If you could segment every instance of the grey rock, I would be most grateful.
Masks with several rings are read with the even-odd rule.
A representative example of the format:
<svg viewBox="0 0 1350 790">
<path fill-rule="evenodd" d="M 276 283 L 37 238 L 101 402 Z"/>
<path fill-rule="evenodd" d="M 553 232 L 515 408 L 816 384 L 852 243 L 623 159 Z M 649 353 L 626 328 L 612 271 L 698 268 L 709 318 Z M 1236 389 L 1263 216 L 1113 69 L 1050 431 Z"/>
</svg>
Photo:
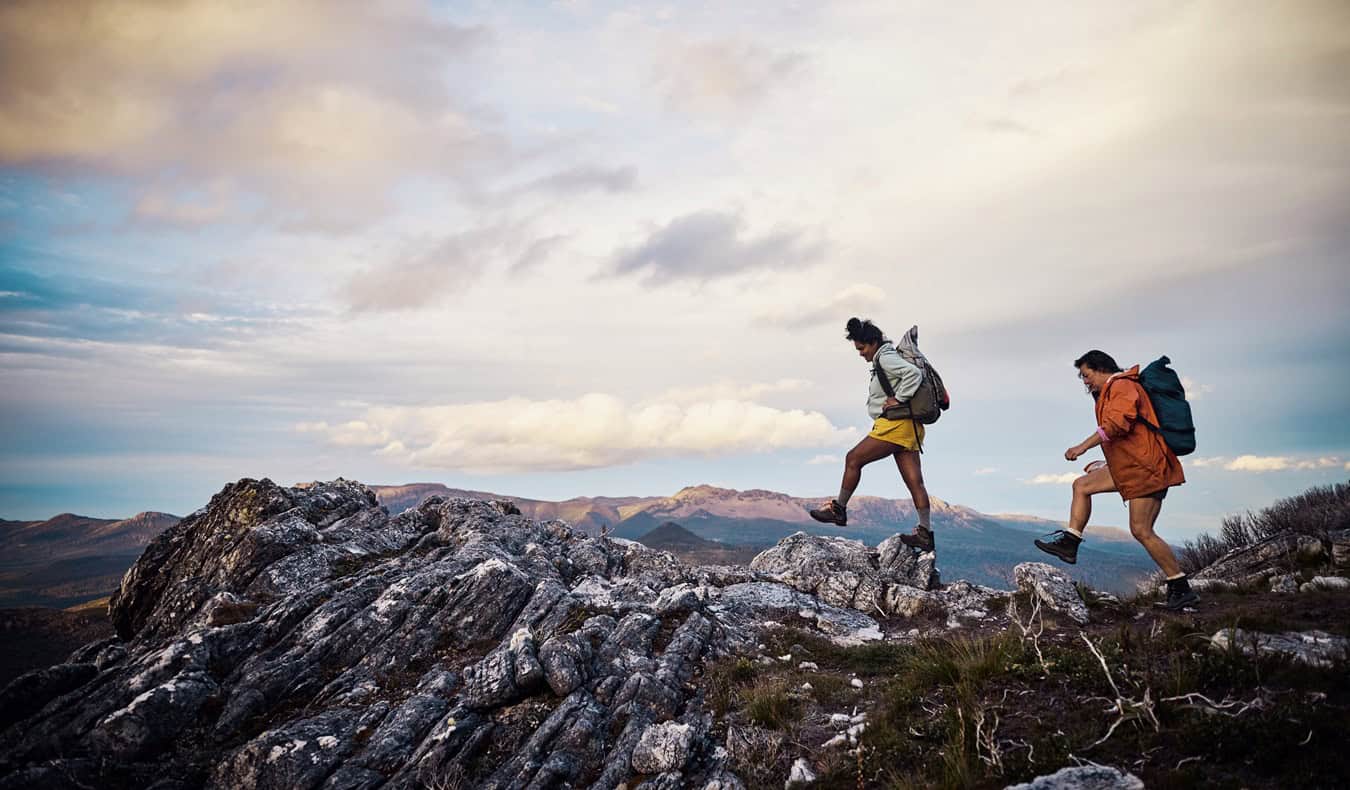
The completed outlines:
<svg viewBox="0 0 1350 790">
<path fill-rule="evenodd" d="M 1284 654 L 1301 663 L 1317 667 L 1330 667 L 1350 657 L 1350 639 L 1320 631 L 1290 632 L 1275 634 L 1256 632 L 1238 628 L 1227 628 L 1216 632 L 1211 638 L 1211 644 L 1214 649 L 1226 651 L 1236 649 L 1247 655 L 1272 654 Z"/>
<path fill-rule="evenodd" d="M 790 790 L 790 788 L 806 786 L 816 781 L 817 776 L 811 767 L 809 761 L 804 758 L 798 758 L 792 765 L 784 787 Z"/>
<path fill-rule="evenodd" d="M 757 555 L 751 562 L 751 569 L 767 574 L 799 591 L 814 595 L 827 604 L 870 611 L 878 608 L 886 587 L 880 572 L 877 553 L 858 541 L 837 537 L 824 537 L 798 532 L 779 541 L 777 545 Z"/>
<path fill-rule="evenodd" d="M 1051 774 L 1037 778 L 1030 782 L 1007 786 L 1004 790 L 1143 790 L 1145 786 L 1141 780 L 1133 775 L 1108 766 L 1089 765 L 1065 768 Z"/>
<path fill-rule="evenodd" d="M 1350 566 L 1350 529 L 1344 529 L 1329 532 L 1328 537 L 1330 543 L 1332 560 L 1335 565 L 1341 567 Z"/>
<path fill-rule="evenodd" d="M 643 774 L 654 774 L 681 770 L 689 758 L 695 730 L 691 725 L 674 722 L 664 722 L 648 726 L 643 732 L 633 752 L 632 765 L 634 771 Z"/>
<path fill-rule="evenodd" d="M 1308 592 L 1318 590 L 1347 591 L 1350 590 L 1350 578 L 1331 576 L 1316 576 L 1299 587 L 1300 592 Z"/>
<path fill-rule="evenodd" d="M 98 672 L 96 665 L 89 663 L 67 663 L 28 672 L 11 681 L 0 693 L 0 730 L 35 713 L 50 701 L 83 685 L 94 678 Z"/>
<path fill-rule="evenodd" d="M 1309 536 L 1285 533 L 1259 542 L 1253 545 L 1232 550 L 1207 567 L 1191 576 L 1192 587 L 1198 580 L 1215 580 L 1224 581 L 1240 587 L 1263 585 L 1270 576 L 1296 570 L 1301 556 L 1305 559 L 1320 556 L 1323 550 L 1320 541 Z"/>
<path fill-rule="evenodd" d="M 1287 594 L 1299 592 L 1299 584 L 1295 575 L 1291 574 L 1283 574 L 1275 576 L 1270 579 L 1270 589 L 1272 593 Z"/>
<path fill-rule="evenodd" d="M 1020 591 L 1031 594 L 1040 600 L 1047 608 L 1064 615 L 1080 625 L 1085 624 L 1090 620 L 1088 610 L 1071 579 L 1061 571 L 1045 563 L 1031 562 L 1017 565 L 1014 569 L 1014 579 Z"/>
</svg>

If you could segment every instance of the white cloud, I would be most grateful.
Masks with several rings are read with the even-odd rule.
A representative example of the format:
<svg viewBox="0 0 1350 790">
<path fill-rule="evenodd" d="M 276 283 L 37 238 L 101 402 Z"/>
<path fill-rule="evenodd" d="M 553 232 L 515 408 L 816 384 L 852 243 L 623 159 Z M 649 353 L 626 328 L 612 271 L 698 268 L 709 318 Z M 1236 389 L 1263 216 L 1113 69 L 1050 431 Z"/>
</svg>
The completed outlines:
<svg viewBox="0 0 1350 790">
<path fill-rule="evenodd" d="M 1070 484 L 1081 475 L 1078 473 L 1065 473 L 1061 474 L 1039 474 L 1029 479 L 1024 480 L 1023 482 L 1030 485 L 1055 485 Z"/>
<path fill-rule="evenodd" d="M 859 283 L 840 290 L 825 299 L 816 294 L 804 294 L 799 301 L 787 305 L 776 303 L 762 307 L 756 313 L 756 319 L 761 323 L 789 328 L 806 327 L 834 321 L 842 328 L 848 317 L 866 315 L 885 303 L 886 293 L 882 288 L 866 283 Z"/>
<path fill-rule="evenodd" d="M 835 465 L 841 463 L 842 459 L 838 456 L 826 454 L 820 454 L 813 457 L 806 462 L 809 465 Z"/>
<path fill-rule="evenodd" d="M 650 458 L 697 455 L 719 455 L 835 445 L 850 439 L 853 430 L 837 428 L 821 413 L 778 409 L 743 400 L 720 400 L 695 403 L 653 402 L 631 405 L 609 394 L 589 394 L 573 400 L 533 401 L 519 399 L 428 407 L 379 407 L 368 409 L 361 418 L 340 424 L 302 423 L 296 426 L 299 431 L 320 434 L 337 446 L 372 448 L 380 455 L 413 467 L 451 469 L 484 474 L 529 471 L 589 469 L 627 464 Z"/>
<path fill-rule="evenodd" d="M 1187 376 L 1182 376 L 1181 381 L 1182 385 L 1185 390 L 1188 401 L 1196 401 L 1201 400 L 1206 396 L 1214 391 L 1214 387 L 1212 385 L 1201 383 Z"/>
<path fill-rule="evenodd" d="M 975 470 L 973 474 L 979 476 L 983 476 L 996 473 L 1000 470 L 995 467 L 983 467 Z"/>
<path fill-rule="evenodd" d="M 1301 471 L 1336 468 L 1342 466 L 1343 460 L 1335 455 L 1301 459 L 1289 456 L 1269 456 L 1241 455 L 1223 466 L 1227 471 L 1252 472 L 1263 472 L 1297 470 Z"/>
<path fill-rule="evenodd" d="M 1200 468 L 1208 468 L 1223 465 L 1228 459 L 1219 455 L 1218 457 L 1198 457 L 1187 460 L 1184 465 Z"/>
</svg>

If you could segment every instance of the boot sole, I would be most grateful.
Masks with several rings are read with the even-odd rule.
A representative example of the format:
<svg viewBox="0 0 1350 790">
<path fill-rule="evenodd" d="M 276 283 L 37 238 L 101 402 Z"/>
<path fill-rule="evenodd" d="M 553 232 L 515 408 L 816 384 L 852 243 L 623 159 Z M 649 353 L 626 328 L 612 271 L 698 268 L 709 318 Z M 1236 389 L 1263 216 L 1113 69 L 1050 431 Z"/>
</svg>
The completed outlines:
<svg viewBox="0 0 1350 790">
<path fill-rule="evenodd" d="M 1044 544 L 1039 541 L 1034 541 L 1034 545 L 1043 552 L 1059 559 L 1067 564 L 1076 564 L 1076 557 L 1067 557 L 1047 547 L 1047 544 Z"/>
</svg>

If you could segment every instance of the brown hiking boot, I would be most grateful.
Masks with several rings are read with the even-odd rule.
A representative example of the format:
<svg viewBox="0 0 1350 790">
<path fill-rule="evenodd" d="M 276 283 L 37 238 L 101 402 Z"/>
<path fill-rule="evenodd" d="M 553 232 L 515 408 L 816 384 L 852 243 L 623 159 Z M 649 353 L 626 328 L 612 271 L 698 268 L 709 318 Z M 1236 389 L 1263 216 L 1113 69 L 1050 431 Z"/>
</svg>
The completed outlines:
<svg viewBox="0 0 1350 790">
<path fill-rule="evenodd" d="M 935 548 L 935 535 L 931 529 L 922 525 L 917 525 L 911 533 L 900 535 L 900 539 L 903 544 L 920 552 L 933 552 Z"/>
<path fill-rule="evenodd" d="M 819 508 L 809 511 L 810 516 L 816 520 L 821 522 L 834 524 L 838 526 L 846 526 L 847 522 L 846 508 L 835 500 L 832 500 L 825 505 Z"/>
</svg>

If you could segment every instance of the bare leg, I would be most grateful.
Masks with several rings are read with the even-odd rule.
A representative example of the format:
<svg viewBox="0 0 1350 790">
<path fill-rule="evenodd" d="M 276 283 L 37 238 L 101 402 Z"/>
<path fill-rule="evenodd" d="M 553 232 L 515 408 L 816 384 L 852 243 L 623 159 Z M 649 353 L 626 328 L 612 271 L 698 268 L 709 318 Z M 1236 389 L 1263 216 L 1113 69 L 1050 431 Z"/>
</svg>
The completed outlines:
<svg viewBox="0 0 1350 790">
<path fill-rule="evenodd" d="M 841 486 L 841 494 L 846 491 L 850 496 L 860 482 L 862 468 L 866 465 L 894 454 L 899 449 L 896 445 L 867 436 L 846 454 L 845 465 Z"/>
<path fill-rule="evenodd" d="M 1129 521 L 1131 533 L 1138 542 L 1142 545 L 1168 578 L 1172 578 L 1181 574 L 1181 569 L 1169 545 L 1155 534 L 1154 527 L 1161 510 L 1162 501 L 1146 497 L 1129 500 Z"/>
<path fill-rule="evenodd" d="M 1104 466 L 1079 477 L 1073 482 L 1070 515 L 1067 530 L 1081 537 L 1091 515 L 1091 497 L 1096 494 L 1117 491 L 1116 486 L 1108 468 Z"/>
<path fill-rule="evenodd" d="M 921 468 L 921 454 L 916 451 L 901 450 L 895 453 L 895 460 L 901 476 L 910 494 L 916 510 L 926 510 L 930 507 L 930 503 Z"/>
</svg>

